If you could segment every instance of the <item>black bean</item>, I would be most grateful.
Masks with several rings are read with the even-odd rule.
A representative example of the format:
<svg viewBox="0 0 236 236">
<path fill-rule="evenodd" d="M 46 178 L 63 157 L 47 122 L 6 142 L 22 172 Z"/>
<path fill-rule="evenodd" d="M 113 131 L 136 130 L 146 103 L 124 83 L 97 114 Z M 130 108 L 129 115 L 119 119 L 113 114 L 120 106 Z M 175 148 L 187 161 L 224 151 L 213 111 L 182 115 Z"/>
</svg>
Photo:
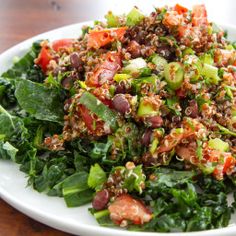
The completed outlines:
<svg viewBox="0 0 236 236">
<path fill-rule="evenodd" d="M 152 130 L 153 129 L 148 128 L 150 129 L 146 129 L 142 137 L 141 142 L 144 146 L 149 146 L 151 140 Z"/>
<path fill-rule="evenodd" d="M 148 122 L 152 128 L 157 128 L 162 126 L 163 124 L 163 119 L 159 116 L 154 116 L 152 117 L 148 117 L 146 118 L 146 122 Z"/>
<path fill-rule="evenodd" d="M 108 190 L 104 189 L 105 190 L 98 191 L 95 196 L 92 202 L 92 205 L 95 210 L 101 210 L 105 208 L 106 208 L 107 204 L 108 203 L 110 198 L 110 194 L 109 194 Z"/>
<path fill-rule="evenodd" d="M 76 69 L 77 68 L 81 66 L 81 61 L 77 52 L 75 52 L 71 54 L 70 57 L 71 66 Z"/>
<path fill-rule="evenodd" d="M 67 77 L 65 77 L 61 82 L 62 87 L 66 89 L 70 89 L 73 85 L 74 81 L 74 78 L 71 76 Z"/>
<path fill-rule="evenodd" d="M 140 43 L 139 45 L 136 41 L 132 40 L 128 45 L 127 50 L 131 54 L 132 58 L 136 58 L 140 56 L 141 54 L 141 48 Z"/>
<path fill-rule="evenodd" d="M 115 110 L 116 110 L 122 114 L 128 113 L 130 110 L 130 105 L 128 101 L 125 97 L 125 95 L 121 94 L 117 94 L 113 99 L 112 103 Z"/>
<path fill-rule="evenodd" d="M 189 103 L 189 107 L 190 113 L 188 116 L 190 116 L 192 118 L 196 118 L 198 115 L 198 105 L 196 101 L 195 100 L 191 100 Z"/>
</svg>

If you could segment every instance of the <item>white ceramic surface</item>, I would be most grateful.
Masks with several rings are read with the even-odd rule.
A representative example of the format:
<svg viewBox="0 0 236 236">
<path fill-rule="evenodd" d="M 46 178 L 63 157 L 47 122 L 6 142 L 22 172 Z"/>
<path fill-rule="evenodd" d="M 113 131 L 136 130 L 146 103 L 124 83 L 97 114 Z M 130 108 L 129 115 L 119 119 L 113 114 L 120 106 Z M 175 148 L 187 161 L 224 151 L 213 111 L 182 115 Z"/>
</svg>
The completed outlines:
<svg viewBox="0 0 236 236">
<path fill-rule="evenodd" d="M 207 236 L 217 236 L 221 235 L 234 236 L 236 235 L 236 215 L 233 215 L 230 226 L 226 228 L 207 231 L 188 233 L 166 233 L 132 232 L 119 229 L 100 227 L 88 211 L 89 205 L 76 208 L 67 208 L 63 200 L 56 197 L 49 197 L 43 194 L 38 193 L 30 187 L 26 187 L 27 183 L 27 179 L 24 173 L 20 172 L 18 165 L 15 164 L 9 161 L 0 160 L 0 196 L 11 205 L 27 215 L 39 221 L 55 228 L 81 236 L 89 236 L 93 235 L 100 236 L 115 236 L 119 235 L 126 236 L 151 236 L 156 235 L 161 236 L 194 236 L 198 235 Z M 36 39 L 48 39 L 52 40 L 60 38 L 71 37 L 78 37 L 81 32 L 81 26 L 85 24 L 91 24 L 91 22 L 83 22 L 85 23 L 76 24 L 61 28 L 42 34 L 18 44 L 0 55 L 0 74 L 12 65 L 12 59 L 16 56 L 22 56 Z M 236 27 L 232 26 L 225 27 L 228 31 L 231 40 L 236 39 Z"/>
</svg>

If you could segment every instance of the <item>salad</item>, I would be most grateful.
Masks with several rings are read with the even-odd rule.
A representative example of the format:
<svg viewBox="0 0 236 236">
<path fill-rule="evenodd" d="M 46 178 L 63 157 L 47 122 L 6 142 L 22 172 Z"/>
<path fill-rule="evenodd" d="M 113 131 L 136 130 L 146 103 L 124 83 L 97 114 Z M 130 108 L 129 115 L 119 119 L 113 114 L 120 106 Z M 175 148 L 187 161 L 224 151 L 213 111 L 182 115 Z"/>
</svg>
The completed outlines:
<svg viewBox="0 0 236 236">
<path fill-rule="evenodd" d="M 236 65 L 236 44 L 227 40 L 227 33 L 217 25 L 208 21 L 205 5 L 196 5 L 190 10 L 180 5 L 155 8 L 149 16 L 145 16 L 136 6 L 126 15 L 116 15 L 111 12 L 107 13 L 105 22 L 95 21 L 93 26 L 83 26 L 81 37 L 76 39 L 66 38 L 50 42 L 45 39 L 34 43 L 28 53 L 21 58 L 15 58 L 13 66 L 0 76 L 0 159 L 10 159 L 19 164 L 20 170 L 26 173 L 29 186 L 50 196 L 63 197 L 68 207 L 76 207 L 92 202 L 92 206 L 89 210 L 101 226 L 122 227 L 130 230 L 163 232 L 208 230 L 227 226 L 236 206 L 236 202 L 227 203 L 227 194 L 231 193 L 236 197 Z"/>
</svg>

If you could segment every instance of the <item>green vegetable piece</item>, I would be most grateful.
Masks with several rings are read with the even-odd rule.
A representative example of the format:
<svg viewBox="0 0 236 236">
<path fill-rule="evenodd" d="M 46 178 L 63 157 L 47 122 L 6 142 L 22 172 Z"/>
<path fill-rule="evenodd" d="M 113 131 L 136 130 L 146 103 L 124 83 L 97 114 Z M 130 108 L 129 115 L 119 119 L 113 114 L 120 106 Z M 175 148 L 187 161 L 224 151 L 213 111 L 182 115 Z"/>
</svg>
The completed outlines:
<svg viewBox="0 0 236 236">
<path fill-rule="evenodd" d="M 236 132 L 231 131 L 228 129 L 218 124 L 217 125 L 218 129 L 219 128 L 221 134 L 226 135 L 231 135 L 236 137 Z"/>
<path fill-rule="evenodd" d="M 97 212 L 93 214 L 96 219 L 96 220 L 105 216 L 109 216 L 110 214 L 109 210 L 107 209 L 103 210 Z"/>
<path fill-rule="evenodd" d="M 152 63 L 154 63 L 156 65 L 156 69 L 159 71 L 164 71 L 165 66 L 168 64 L 167 60 L 164 58 L 156 54 L 155 53 L 152 57 L 152 61 L 151 59 Z"/>
<path fill-rule="evenodd" d="M 39 120 L 43 120 L 55 122 L 62 123 L 63 118 L 64 114 L 63 109 L 63 102 L 61 102 L 59 91 L 55 89 L 48 89 L 45 85 L 37 83 L 32 82 L 28 80 L 18 80 L 16 84 L 15 96 L 16 96 L 18 102 L 22 109 L 29 113 L 37 119 Z"/>
<path fill-rule="evenodd" d="M 119 27 L 120 25 L 119 16 L 114 15 L 113 12 L 109 11 L 105 16 L 105 18 L 107 21 L 107 26 L 110 27 Z"/>
<path fill-rule="evenodd" d="M 225 86 L 224 88 L 226 92 L 226 94 L 230 99 L 231 100 L 232 100 L 234 96 L 233 97 L 233 93 L 232 90 L 235 90 L 233 89 L 235 88 L 232 89 L 231 86 Z"/>
<path fill-rule="evenodd" d="M 103 184 L 106 181 L 107 177 L 106 179 L 106 174 L 100 166 L 100 165 L 96 163 L 94 166 L 91 166 L 88 179 L 88 185 L 89 187 L 97 190 L 101 188 Z"/>
<path fill-rule="evenodd" d="M 76 173 L 66 178 L 63 182 L 62 186 L 62 190 L 63 196 L 68 207 L 74 207 L 82 205 L 91 201 L 93 196 L 93 191 L 89 189 L 89 187 L 87 183 L 88 179 L 88 173 L 84 171 L 83 171 Z"/>
<path fill-rule="evenodd" d="M 141 11 L 136 7 L 135 7 L 128 13 L 126 23 L 127 26 L 133 26 L 137 24 L 145 17 Z"/>
<path fill-rule="evenodd" d="M 146 102 L 145 103 L 145 99 L 143 98 L 141 98 L 140 101 L 137 113 L 137 116 L 141 117 L 148 116 L 156 115 L 160 112 L 159 111 L 154 109 L 153 105 Z"/>
<path fill-rule="evenodd" d="M 210 148 L 215 149 L 223 152 L 227 152 L 229 149 L 229 144 L 226 142 L 225 142 L 218 138 L 214 138 L 216 139 L 210 139 L 208 142 L 209 147 L 212 147 Z"/>
<path fill-rule="evenodd" d="M 128 60 L 128 65 L 125 66 L 123 70 L 124 73 L 126 73 L 126 72 L 131 74 L 134 73 L 140 73 L 141 70 L 147 66 L 147 65 L 146 61 L 142 58 L 141 57 L 139 58 L 133 59 L 129 61 Z"/>
<path fill-rule="evenodd" d="M 211 54 L 206 53 L 204 54 L 201 56 L 200 55 L 200 60 L 201 60 L 203 64 L 213 65 L 214 61 L 214 60 Z"/>
<path fill-rule="evenodd" d="M 87 91 L 83 93 L 79 100 L 79 102 L 85 106 L 88 109 L 94 113 L 106 123 L 114 130 L 118 129 L 117 128 L 117 121 L 116 121 L 118 117 L 117 113 L 116 113 L 109 108 L 105 105 L 93 95 Z"/>
<path fill-rule="evenodd" d="M 1 75 L 2 77 L 15 79 L 16 78 L 26 78 L 32 81 L 39 82 L 43 82 L 43 81 L 45 77 L 41 69 L 39 68 L 33 67 L 34 63 L 34 59 L 37 58 L 38 55 L 41 49 L 40 43 L 41 41 L 40 40 L 33 43 L 31 49 L 20 59 L 8 70 Z"/>
<path fill-rule="evenodd" d="M 191 48 L 186 48 L 185 50 L 184 48 L 183 55 L 183 56 L 188 55 L 194 55 L 195 53 L 195 51 Z"/>
<path fill-rule="evenodd" d="M 216 67 L 205 63 L 202 69 L 202 75 L 205 76 L 208 80 L 209 78 L 209 83 L 212 84 L 218 84 L 219 80 L 220 82 L 220 77 L 218 75 L 218 68 Z"/>
<path fill-rule="evenodd" d="M 133 192 L 131 191 L 136 190 L 140 194 L 143 192 L 143 188 L 142 188 L 145 182 L 145 180 L 146 176 L 143 174 L 142 165 L 139 165 L 134 168 L 129 170 L 127 169 L 126 169 L 124 178 L 125 178 L 124 182 L 123 187 L 128 189 L 129 192 Z"/>
<path fill-rule="evenodd" d="M 126 74 L 115 74 L 115 76 L 113 78 L 115 81 L 119 83 L 121 81 L 126 80 L 132 77 L 130 76 L 132 75 Z"/>
<path fill-rule="evenodd" d="M 10 159 L 15 162 L 16 159 L 15 158 L 18 151 L 18 149 L 13 146 L 13 145 L 8 142 L 4 142 L 0 140 L 0 159 Z"/>
<path fill-rule="evenodd" d="M 171 62 L 165 66 L 164 73 L 165 79 L 168 85 L 171 89 L 176 90 L 180 88 L 184 79 L 184 72 L 183 68 L 181 64 L 177 62 Z"/>
<path fill-rule="evenodd" d="M 132 87 L 135 93 L 138 94 L 140 93 L 142 86 L 146 84 L 149 85 L 149 86 L 151 91 L 156 92 L 157 88 L 157 83 L 158 77 L 155 75 L 153 75 L 151 76 L 138 78 L 134 80 L 132 80 Z"/>
</svg>

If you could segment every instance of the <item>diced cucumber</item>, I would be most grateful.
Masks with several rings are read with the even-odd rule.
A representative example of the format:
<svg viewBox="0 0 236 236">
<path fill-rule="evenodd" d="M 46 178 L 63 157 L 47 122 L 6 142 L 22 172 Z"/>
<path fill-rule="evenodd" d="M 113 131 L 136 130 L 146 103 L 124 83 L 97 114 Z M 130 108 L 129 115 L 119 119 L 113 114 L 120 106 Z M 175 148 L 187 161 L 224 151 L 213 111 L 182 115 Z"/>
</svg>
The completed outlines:
<svg viewBox="0 0 236 236">
<path fill-rule="evenodd" d="M 127 26 L 133 26 L 137 24 L 145 17 L 143 13 L 136 7 L 135 7 L 128 13 L 126 23 Z"/>
<path fill-rule="evenodd" d="M 180 88 L 184 79 L 184 70 L 181 64 L 177 62 L 171 62 L 165 66 L 164 73 L 165 79 L 168 85 L 171 89 L 176 90 Z"/>
<path fill-rule="evenodd" d="M 164 58 L 156 54 L 155 53 L 152 57 L 152 61 L 151 59 L 152 63 L 154 63 L 156 65 L 156 69 L 160 71 L 164 71 L 165 66 L 168 64 L 167 60 Z"/>
<path fill-rule="evenodd" d="M 142 117 L 146 116 L 157 115 L 159 111 L 155 110 L 154 111 L 153 105 L 148 103 L 142 98 L 141 98 L 137 113 L 137 116 Z"/>
</svg>

